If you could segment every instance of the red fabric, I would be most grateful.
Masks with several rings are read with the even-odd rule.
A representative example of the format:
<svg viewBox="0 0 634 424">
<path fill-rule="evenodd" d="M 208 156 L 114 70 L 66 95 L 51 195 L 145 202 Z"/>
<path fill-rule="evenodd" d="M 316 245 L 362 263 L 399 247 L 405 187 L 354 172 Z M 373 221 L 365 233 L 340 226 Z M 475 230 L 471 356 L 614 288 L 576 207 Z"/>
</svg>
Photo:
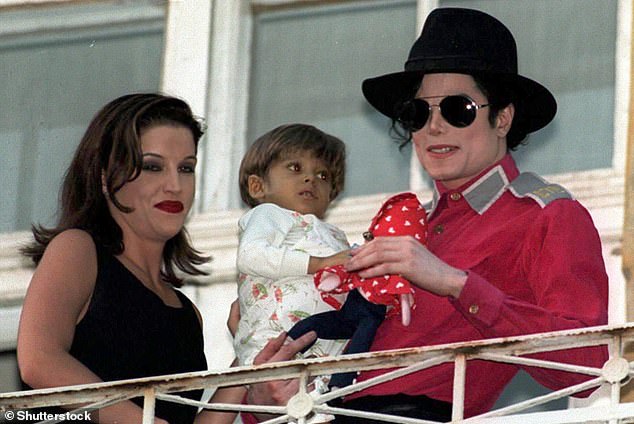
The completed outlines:
<svg viewBox="0 0 634 424">
<path fill-rule="evenodd" d="M 414 292 L 409 281 L 398 275 L 387 275 L 379 278 L 365 279 L 359 277 L 357 273 L 349 273 L 343 269 L 342 265 L 320 269 L 314 276 L 315 284 L 319 290 L 324 273 L 337 274 L 341 284 L 331 292 L 320 291 L 324 301 L 337 309 L 342 305 L 331 295 L 345 293 L 358 288 L 364 297 L 371 302 L 391 306 L 396 306 L 400 305 L 400 295 Z M 426 212 L 414 193 L 401 193 L 390 198 L 385 202 L 372 220 L 368 231 L 373 237 L 410 235 L 425 245 L 427 238 L 427 223 Z M 388 315 L 400 314 L 400 307 L 395 307 L 388 310 Z"/>
<path fill-rule="evenodd" d="M 240 412 L 240 417 L 243 424 L 257 424 L 258 422 L 254 415 L 248 412 Z M 248 395 L 246 392 L 241 403 L 244 405 L 248 405 Z"/>
<path fill-rule="evenodd" d="M 458 299 L 443 297 L 415 288 L 415 302 L 421 306 L 413 311 L 410 325 L 405 327 L 394 317 L 387 318 L 378 330 L 371 350 L 375 351 L 473 340 L 569 329 L 607 324 L 608 283 L 598 233 L 587 210 L 575 200 L 565 199 L 555 200 L 543 208 L 531 198 L 518 198 L 507 190 L 491 196 L 491 205 L 481 214 L 474 210 L 465 199 L 466 195 L 481 187 L 480 177 L 496 172 L 511 182 L 519 173 L 511 156 L 507 155 L 503 160 L 458 190 L 448 190 L 436 182 L 438 201 L 429 218 L 428 249 L 450 265 L 469 272 L 466 285 Z M 470 361 L 467 366 L 465 412 L 469 416 L 489 410 L 505 386 L 519 369 L 515 366 L 483 361 Z M 452 402 L 453 366 L 450 362 L 370 388 L 349 397 L 403 393 L 410 395 L 424 395 L 447 402 Z M 539 354 L 534 357 L 554 359 L 570 363 L 599 367 L 607 360 L 607 347 L 595 347 Z M 588 380 L 587 376 L 528 367 L 526 371 L 548 388 L 557 389 Z M 357 381 L 366 380 L 386 370 L 362 372 Z"/>
</svg>

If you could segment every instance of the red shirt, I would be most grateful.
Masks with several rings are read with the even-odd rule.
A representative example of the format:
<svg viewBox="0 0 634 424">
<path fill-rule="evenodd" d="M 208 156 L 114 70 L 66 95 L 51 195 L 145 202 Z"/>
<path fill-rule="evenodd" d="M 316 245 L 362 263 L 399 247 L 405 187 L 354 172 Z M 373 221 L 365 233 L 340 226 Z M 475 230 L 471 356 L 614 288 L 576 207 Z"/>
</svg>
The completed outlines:
<svg viewBox="0 0 634 424">
<path fill-rule="evenodd" d="M 412 311 L 411 324 L 405 328 L 398 317 L 386 319 L 379 329 L 371 349 L 376 351 L 545 332 L 607 324 L 608 280 L 603 260 L 599 235 L 587 210 L 560 186 L 543 184 L 540 188 L 530 184 L 525 191 L 520 179 L 510 185 L 520 174 L 511 156 L 507 155 L 499 162 L 457 190 L 448 190 L 437 181 L 429 216 L 428 249 L 447 263 L 468 273 L 466 284 L 458 299 L 438 296 L 419 289 L 415 290 L 416 309 Z M 519 370 L 516 366 L 482 361 L 469 361 L 467 367 L 465 403 L 465 415 L 470 416 L 490 410 L 505 386 Z M 348 397 L 403 393 L 411 395 L 425 395 L 438 400 L 452 402 L 453 362 L 418 372 L 365 390 Z M 534 355 L 576 364 L 601 367 L 607 359 L 607 347 L 594 347 Z M 528 367 L 526 371 L 548 388 L 557 389 L 587 380 L 587 376 Z M 387 370 L 362 372 L 357 381 L 366 380 Z"/>
</svg>

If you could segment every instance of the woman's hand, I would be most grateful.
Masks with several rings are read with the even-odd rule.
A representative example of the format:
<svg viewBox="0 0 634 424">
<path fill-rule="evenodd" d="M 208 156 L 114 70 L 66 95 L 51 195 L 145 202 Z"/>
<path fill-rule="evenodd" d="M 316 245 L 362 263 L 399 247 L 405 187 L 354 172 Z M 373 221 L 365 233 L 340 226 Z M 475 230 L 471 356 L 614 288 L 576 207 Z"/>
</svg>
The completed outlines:
<svg viewBox="0 0 634 424">
<path fill-rule="evenodd" d="M 278 380 L 252 384 L 249 389 L 247 398 L 249 404 L 258 405 L 286 405 L 289 399 L 299 391 L 299 380 L 295 379 L 290 380 Z M 277 338 L 270 340 L 267 344 L 254 359 L 254 365 L 290 360 L 299 352 L 314 341 L 317 337 L 316 333 L 311 331 L 296 340 L 285 343 L 287 339 L 286 333 L 281 333 Z M 261 415 L 256 415 L 260 420 L 272 418 L 271 416 Z"/>
<path fill-rule="evenodd" d="M 238 298 L 231 303 L 229 315 L 227 322 L 227 326 L 232 336 L 235 337 L 240 319 L 240 308 Z"/>
<path fill-rule="evenodd" d="M 344 266 L 347 271 L 356 272 L 363 278 L 368 278 L 390 274 L 399 274 L 420 288 L 441 296 L 448 296 L 459 297 L 467 277 L 466 272 L 453 267 L 441 260 L 433 254 L 423 245 L 411 236 L 396 236 L 392 237 L 379 237 L 351 251 L 352 257 Z"/>
</svg>

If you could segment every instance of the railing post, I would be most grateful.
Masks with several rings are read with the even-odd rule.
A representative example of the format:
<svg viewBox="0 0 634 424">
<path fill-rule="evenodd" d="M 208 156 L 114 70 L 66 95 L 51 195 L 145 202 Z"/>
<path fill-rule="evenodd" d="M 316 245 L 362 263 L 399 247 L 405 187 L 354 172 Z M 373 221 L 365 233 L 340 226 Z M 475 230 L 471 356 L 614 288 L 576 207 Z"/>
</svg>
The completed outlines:
<svg viewBox="0 0 634 424">
<path fill-rule="evenodd" d="M 156 397 L 155 390 L 151 388 L 145 389 L 144 395 L 143 418 L 142 424 L 154 424 L 155 409 Z"/>
<path fill-rule="evenodd" d="M 464 409 L 465 387 L 466 366 L 467 364 L 466 355 L 462 353 L 458 353 L 454 361 L 454 370 L 453 393 L 452 422 L 464 419 Z"/>
</svg>

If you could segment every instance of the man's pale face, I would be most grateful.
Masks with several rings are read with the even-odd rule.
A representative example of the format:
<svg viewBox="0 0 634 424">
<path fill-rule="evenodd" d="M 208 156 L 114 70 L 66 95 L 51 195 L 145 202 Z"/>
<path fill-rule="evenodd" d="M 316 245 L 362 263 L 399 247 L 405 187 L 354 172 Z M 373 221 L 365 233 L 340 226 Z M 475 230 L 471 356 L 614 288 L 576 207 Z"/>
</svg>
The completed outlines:
<svg viewBox="0 0 634 424">
<path fill-rule="evenodd" d="M 458 128 L 451 125 L 443 118 L 438 107 L 432 107 L 429 120 L 422 129 L 413 133 L 413 143 L 418 159 L 425 170 L 434 180 L 442 182 L 446 188 L 455 189 L 472 179 L 485 169 L 504 157 L 507 150 L 506 136 L 512 121 L 513 107 L 512 105 L 500 111 L 493 125 L 488 121 L 489 111 L 486 107 L 477 110 L 475 121 L 465 128 Z M 427 100 L 433 106 L 438 104 L 444 97 L 451 95 L 465 95 L 474 100 L 478 105 L 487 104 L 488 100 L 478 87 L 471 75 L 448 73 L 426 74 L 415 97 Z"/>
</svg>

